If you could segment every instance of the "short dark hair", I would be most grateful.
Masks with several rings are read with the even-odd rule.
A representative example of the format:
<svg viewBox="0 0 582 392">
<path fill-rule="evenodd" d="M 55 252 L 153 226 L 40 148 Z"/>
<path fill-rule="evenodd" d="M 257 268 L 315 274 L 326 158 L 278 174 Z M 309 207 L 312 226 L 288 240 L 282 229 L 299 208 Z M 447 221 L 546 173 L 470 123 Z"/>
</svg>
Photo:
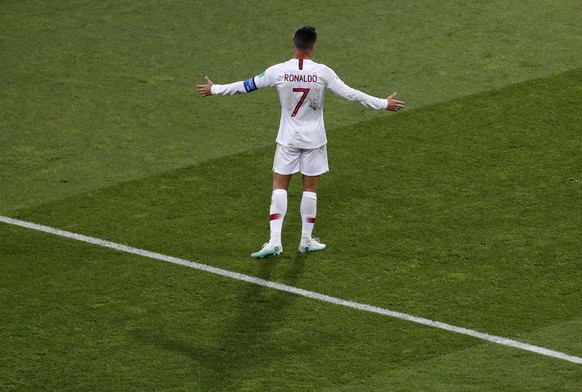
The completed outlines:
<svg viewBox="0 0 582 392">
<path fill-rule="evenodd" d="M 294 37 L 293 41 L 296 48 L 302 51 L 307 52 L 313 49 L 313 45 L 314 45 L 317 39 L 316 28 L 309 26 L 303 26 L 296 31 Z"/>
</svg>

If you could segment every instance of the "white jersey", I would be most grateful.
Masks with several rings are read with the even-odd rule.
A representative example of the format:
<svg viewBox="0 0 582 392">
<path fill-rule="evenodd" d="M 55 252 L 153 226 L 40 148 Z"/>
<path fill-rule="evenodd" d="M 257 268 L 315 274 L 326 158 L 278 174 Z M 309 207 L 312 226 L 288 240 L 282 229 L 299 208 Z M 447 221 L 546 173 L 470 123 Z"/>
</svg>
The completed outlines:
<svg viewBox="0 0 582 392">
<path fill-rule="evenodd" d="M 379 110 L 387 108 L 388 103 L 387 99 L 376 98 L 348 86 L 341 80 L 331 68 L 308 59 L 292 59 L 286 62 L 272 66 L 258 76 L 247 80 L 225 85 L 212 85 L 211 94 L 230 95 L 241 93 L 247 93 L 258 89 L 275 86 L 277 89 L 281 105 L 281 116 L 280 125 L 276 141 L 283 146 L 306 149 L 312 149 L 320 147 L 327 143 L 323 114 L 325 91 L 329 89 L 340 97 L 361 105 Z"/>
</svg>

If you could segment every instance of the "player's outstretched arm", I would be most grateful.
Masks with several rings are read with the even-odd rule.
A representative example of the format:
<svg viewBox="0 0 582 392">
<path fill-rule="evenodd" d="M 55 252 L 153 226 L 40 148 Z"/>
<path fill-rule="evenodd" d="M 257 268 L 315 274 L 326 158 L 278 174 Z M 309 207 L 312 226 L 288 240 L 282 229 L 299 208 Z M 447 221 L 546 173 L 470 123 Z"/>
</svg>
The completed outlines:
<svg viewBox="0 0 582 392">
<path fill-rule="evenodd" d="M 404 108 L 406 104 L 402 101 L 397 100 L 393 99 L 396 95 L 396 92 L 395 92 L 387 98 L 388 104 L 386 110 L 393 111 L 397 111 Z"/>
<path fill-rule="evenodd" d="M 214 84 L 206 75 L 205 79 L 207 83 L 202 85 L 196 85 L 196 87 L 200 95 L 204 97 L 213 95 L 211 91 Z"/>
<path fill-rule="evenodd" d="M 254 77 L 249 79 L 228 84 L 215 84 L 205 75 L 206 84 L 198 85 L 196 87 L 200 95 L 204 97 L 214 95 L 224 95 L 222 96 L 249 93 L 255 91 L 260 88 L 268 87 L 275 84 L 269 84 L 264 78 L 260 80 L 260 84 L 257 85 L 255 81 L 258 77 Z"/>
<path fill-rule="evenodd" d="M 328 75 L 329 80 L 328 87 L 333 92 L 339 96 L 350 101 L 365 107 L 369 107 L 378 110 L 382 110 L 397 111 L 404 108 L 405 104 L 403 101 L 395 100 L 396 93 L 394 93 L 385 99 L 374 97 L 346 85 L 332 70 L 328 68 L 330 75 Z"/>
</svg>

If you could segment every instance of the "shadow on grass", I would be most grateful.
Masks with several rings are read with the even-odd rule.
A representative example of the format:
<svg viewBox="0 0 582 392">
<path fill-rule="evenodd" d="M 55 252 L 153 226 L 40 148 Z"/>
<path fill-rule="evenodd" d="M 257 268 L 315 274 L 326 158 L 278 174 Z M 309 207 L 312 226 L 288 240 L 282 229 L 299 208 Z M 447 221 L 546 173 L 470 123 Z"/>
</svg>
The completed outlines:
<svg viewBox="0 0 582 392">
<path fill-rule="evenodd" d="M 157 331 L 134 331 L 134 337 L 139 340 L 189 357 L 201 366 L 201 379 L 194 380 L 201 390 L 240 390 L 246 381 L 257 379 L 253 370 L 281 359 L 285 352 L 289 350 L 293 351 L 293 347 L 280 347 L 279 340 L 271 334 L 283 326 L 288 328 L 288 323 L 284 321 L 286 310 L 297 300 L 295 295 L 253 284 L 246 284 L 236 300 L 236 313 L 232 314 L 231 321 L 226 323 L 224 330 L 216 332 L 215 344 L 191 341 L 173 338 Z M 287 260 L 283 261 L 272 258 L 262 262 L 258 277 L 268 280 L 277 267 L 288 268 L 281 283 L 293 286 L 301 279 L 307 257 L 298 253 L 289 266 Z"/>
</svg>

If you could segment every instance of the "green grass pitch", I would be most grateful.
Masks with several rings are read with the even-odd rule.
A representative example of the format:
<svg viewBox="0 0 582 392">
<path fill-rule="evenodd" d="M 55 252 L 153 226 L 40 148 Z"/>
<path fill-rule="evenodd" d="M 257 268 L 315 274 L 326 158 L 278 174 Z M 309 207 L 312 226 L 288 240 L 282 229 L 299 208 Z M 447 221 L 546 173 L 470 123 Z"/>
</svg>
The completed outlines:
<svg viewBox="0 0 582 392">
<path fill-rule="evenodd" d="M 18 218 L 198 262 L 333 296 L 391 309 L 582 356 L 582 187 L 582 111 L 582 33 L 578 21 L 582 6 L 575 0 L 510 2 L 425 1 L 406 3 L 331 1 L 265 2 L 204 1 L 0 2 L 0 215 Z M 205 273 L 0 223 L 0 390 L 5 391 L 199 391 L 578 391 L 582 382 L 580 365 L 394 319 L 348 309 Z M 205 74 L 218 83 L 243 79 L 289 57 L 292 32 L 303 23 L 316 25 L 320 36 L 314 59 L 332 66 L 347 84 L 380 97 L 395 91 L 409 106 L 398 114 L 374 112 L 329 96 L 325 107 L 331 171 L 321 179 L 316 232 L 330 248 L 306 257 L 295 252 L 300 230 L 298 177 L 292 183 L 283 239 L 287 251 L 280 257 L 258 262 L 247 256 L 267 239 L 270 174 L 279 107 L 275 91 L 260 91 L 247 96 L 199 98 L 193 87 Z"/>
</svg>

